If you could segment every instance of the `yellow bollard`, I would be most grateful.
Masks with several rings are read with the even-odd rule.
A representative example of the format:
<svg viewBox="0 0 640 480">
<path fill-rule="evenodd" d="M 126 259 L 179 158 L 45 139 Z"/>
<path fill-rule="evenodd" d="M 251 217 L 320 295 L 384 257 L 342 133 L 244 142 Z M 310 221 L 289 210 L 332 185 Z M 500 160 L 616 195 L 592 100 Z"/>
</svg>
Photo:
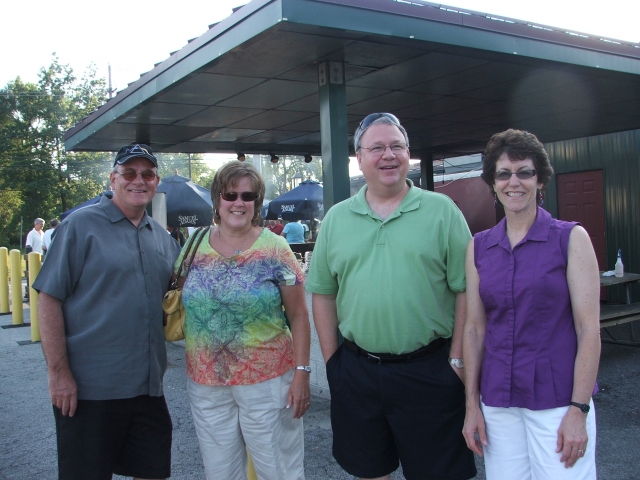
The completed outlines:
<svg viewBox="0 0 640 480">
<path fill-rule="evenodd" d="M 247 480 L 258 480 L 257 473 L 256 475 L 255 470 L 252 458 L 250 453 L 247 448 L 247 457 L 248 461 L 247 466 Z"/>
<path fill-rule="evenodd" d="M 23 324 L 22 283 L 21 256 L 21 251 L 16 249 L 12 249 L 9 253 L 9 268 L 11 283 L 11 297 L 12 325 L 19 325 Z"/>
<path fill-rule="evenodd" d="M 10 312 L 8 283 L 9 279 L 8 272 L 8 249 L 5 247 L 0 247 L 0 314 L 2 314 Z"/>
<path fill-rule="evenodd" d="M 30 292 L 29 296 L 30 300 L 30 317 L 31 339 L 32 342 L 39 342 L 40 338 L 38 318 L 38 292 L 32 288 L 33 283 L 36 279 L 41 267 L 41 254 L 36 252 L 32 252 L 28 254 L 29 275 L 30 283 Z"/>
</svg>

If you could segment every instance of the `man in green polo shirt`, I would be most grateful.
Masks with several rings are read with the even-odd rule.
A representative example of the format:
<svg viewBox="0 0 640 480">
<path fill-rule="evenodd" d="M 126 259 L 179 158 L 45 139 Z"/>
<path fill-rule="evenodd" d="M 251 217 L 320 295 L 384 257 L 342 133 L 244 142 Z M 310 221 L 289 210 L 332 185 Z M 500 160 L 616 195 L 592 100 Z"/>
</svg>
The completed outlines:
<svg viewBox="0 0 640 480">
<path fill-rule="evenodd" d="M 333 456 L 349 474 L 363 478 L 387 478 L 402 463 L 403 474 L 408 480 L 430 478 L 463 480 L 476 476 L 473 454 L 467 449 L 462 433 L 465 410 L 462 362 L 462 338 L 465 310 L 464 252 L 471 235 L 461 212 L 448 197 L 416 188 L 407 177 L 409 165 L 409 139 L 395 115 L 377 112 L 366 117 L 355 131 L 354 142 L 358 163 L 367 183 L 356 196 L 334 206 L 326 215 L 316 245 L 306 288 L 313 293 L 313 315 L 325 362 L 332 401 Z M 338 329 L 345 339 L 339 347 Z"/>
</svg>

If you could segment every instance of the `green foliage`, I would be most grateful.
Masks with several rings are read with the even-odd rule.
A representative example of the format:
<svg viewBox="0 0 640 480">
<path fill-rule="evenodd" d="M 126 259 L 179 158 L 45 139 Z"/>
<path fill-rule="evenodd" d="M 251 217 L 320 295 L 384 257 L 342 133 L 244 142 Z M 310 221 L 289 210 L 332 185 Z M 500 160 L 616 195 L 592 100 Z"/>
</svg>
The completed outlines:
<svg viewBox="0 0 640 480">
<path fill-rule="evenodd" d="M 257 166 L 261 164 L 261 170 L 266 186 L 266 199 L 274 199 L 292 189 L 293 185 L 292 180 L 297 173 L 302 176 L 301 182 L 307 179 L 322 182 L 322 162 L 320 157 L 313 157 L 312 163 L 304 163 L 304 158 L 300 156 L 284 155 L 280 157 L 279 161 L 275 164 L 270 161 L 270 156 L 266 155 L 259 156 L 254 154 L 253 159 L 253 164 Z"/>
<path fill-rule="evenodd" d="M 189 178 L 195 183 L 206 188 L 210 188 L 211 182 L 216 172 L 205 163 L 201 154 L 181 154 L 159 153 L 156 155 L 159 165 L 159 174 L 161 179 L 176 174 Z"/>
<path fill-rule="evenodd" d="M 108 184 L 108 174 L 112 155 L 107 153 L 66 152 L 63 143 L 64 133 L 84 117 L 99 107 L 106 100 L 106 81 L 96 77 L 95 66 L 90 66 L 79 80 L 68 65 L 61 65 L 54 53 L 50 67 L 41 69 L 37 84 L 23 82 L 19 76 L 0 90 L 0 198 L 2 219 L 0 223 L 0 245 L 19 245 L 24 242 L 19 237 L 20 217 L 24 219 L 24 235 L 32 228 L 33 219 L 41 217 L 47 220 L 103 191 Z"/>
</svg>

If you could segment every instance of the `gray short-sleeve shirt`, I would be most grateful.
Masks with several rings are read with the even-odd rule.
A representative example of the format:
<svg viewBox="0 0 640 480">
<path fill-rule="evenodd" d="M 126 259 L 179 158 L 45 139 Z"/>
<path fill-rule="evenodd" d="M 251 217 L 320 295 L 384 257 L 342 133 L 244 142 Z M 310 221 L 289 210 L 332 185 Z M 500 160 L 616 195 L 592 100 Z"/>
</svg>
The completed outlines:
<svg viewBox="0 0 640 480">
<path fill-rule="evenodd" d="M 108 198 L 104 196 L 98 204 L 81 209 L 71 215 L 60 224 L 41 270 L 33 285 L 34 289 L 48 294 L 62 301 L 69 362 L 78 387 L 78 398 L 84 400 L 97 400 L 130 398 L 140 395 L 162 396 L 162 381 L 167 362 L 162 322 L 163 316 L 161 301 L 169 283 L 173 265 L 180 250 L 178 245 L 160 225 L 145 214 L 137 229 Z"/>
</svg>

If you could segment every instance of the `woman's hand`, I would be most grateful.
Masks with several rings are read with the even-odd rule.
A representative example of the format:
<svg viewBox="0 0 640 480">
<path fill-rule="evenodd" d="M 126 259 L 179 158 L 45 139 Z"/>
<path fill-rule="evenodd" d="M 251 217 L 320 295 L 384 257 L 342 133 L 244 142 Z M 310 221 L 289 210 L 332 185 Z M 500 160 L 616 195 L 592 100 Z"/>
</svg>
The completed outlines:
<svg viewBox="0 0 640 480">
<path fill-rule="evenodd" d="M 472 407 L 467 407 L 464 424 L 462 432 L 468 447 L 471 450 L 479 456 L 483 456 L 483 446 L 488 446 L 484 418 L 479 406 Z"/>
<path fill-rule="evenodd" d="M 310 393 L 310 374 L 303 370 L 295 370 L 295 374 L 290 386 L 287 402 L 287 408 L 291 408 L 293 405 L 293 416 L 297 419 L 302 417 L 309 408 L 311 400 Z"/>
<path fill-rule="evenodd" d="M 569 407 L 569 409 L 565 415 L 558 430 L 557 448 L 556 453 L 563 452 L 560 461 L 565 463 L 566 468 L 572 467 L 584 454 L 586 450 L 588 441 L 588 435 L 586 429 L 586 414 L 576 408 Z"/>
</svg>

